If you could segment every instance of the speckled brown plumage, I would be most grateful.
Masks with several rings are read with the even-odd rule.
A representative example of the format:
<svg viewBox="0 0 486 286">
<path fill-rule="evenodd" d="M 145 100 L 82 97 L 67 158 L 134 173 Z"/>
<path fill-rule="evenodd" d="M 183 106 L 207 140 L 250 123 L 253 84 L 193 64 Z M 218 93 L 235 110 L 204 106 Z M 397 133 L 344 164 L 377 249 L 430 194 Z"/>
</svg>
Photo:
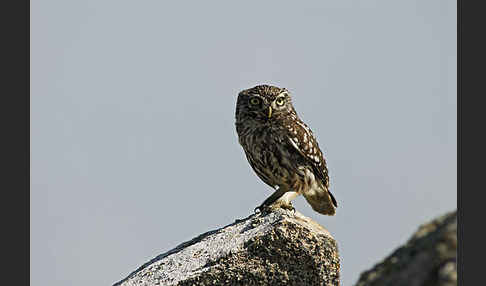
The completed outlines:
<svg viewBox="0 0 486 286">
<path fill-rule="evenodd" d="M 266 85 L 259 85 L 240 92 L 238 96 L 236 108 L 236 126 L 239 142 L 243 148 L 248 161 L 255 172 L 265 183 L 275 189 L 274 193 L 262 203 L 259 209 L 270 206 L 274 207 L 293 208 L 290 201 L 301 193 L 316 212 L 327 215 L 334 215 L 337 203 L 329 189 L 329 177 L 325 159 L 311 130 L 298 116 L 292 104 L 289 91 L 284 88 Z"/>
</svg>

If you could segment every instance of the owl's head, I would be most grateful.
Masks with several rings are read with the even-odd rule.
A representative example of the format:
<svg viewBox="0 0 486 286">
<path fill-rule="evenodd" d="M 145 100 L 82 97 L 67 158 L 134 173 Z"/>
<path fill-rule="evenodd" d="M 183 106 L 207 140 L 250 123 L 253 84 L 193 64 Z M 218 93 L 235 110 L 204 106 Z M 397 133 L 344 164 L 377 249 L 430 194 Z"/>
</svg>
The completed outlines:
<svg viewBox="0 0 486 286">
<path fill-rule="evenodd" d="M 237 121 L 245 119 L 253 119 L 257 121 L 267 122 L 276 121 L 283 118 L 287 118 L 289 114 L 297 115 L 291 101 L 291 97 L 289 93 L 286 89 L 268 85 L 259 85 L 252 88 L 241 91 L 238 96 L 236 110 L 236 119 Z"/>
</svg>

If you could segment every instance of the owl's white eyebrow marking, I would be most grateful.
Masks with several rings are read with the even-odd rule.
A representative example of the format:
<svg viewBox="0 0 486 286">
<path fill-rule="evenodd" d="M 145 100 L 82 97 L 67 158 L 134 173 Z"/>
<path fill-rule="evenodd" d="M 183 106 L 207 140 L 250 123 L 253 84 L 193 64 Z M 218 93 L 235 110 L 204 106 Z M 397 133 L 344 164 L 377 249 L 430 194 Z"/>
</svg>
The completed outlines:
<svg viewBox="0 0 486 286">
<path fill-rule="evenodd" d="M 280 93 L 275 97 L 277 98 L 284 95 L 288 95 L 288 92 L 286 91 L 284 91 Z"/>
</svg>

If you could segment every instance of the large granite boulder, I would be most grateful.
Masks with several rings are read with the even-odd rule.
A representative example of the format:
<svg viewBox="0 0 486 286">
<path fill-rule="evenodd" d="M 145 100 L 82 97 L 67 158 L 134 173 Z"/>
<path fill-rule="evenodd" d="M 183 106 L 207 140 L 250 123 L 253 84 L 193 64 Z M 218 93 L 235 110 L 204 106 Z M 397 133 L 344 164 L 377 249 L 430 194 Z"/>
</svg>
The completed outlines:
<svg viewBox="0 0 486 286">
<path fill-rule="evenodd" d="M 327 230 L 312 220 L 299 213 L 286 210 L 276 210 L 265 214 L 258 213 L 219 229 L 207 232 L 189 241 L 183 243 L 171 250 L 156 257 L 132 273 L 126 278 L 114 285 L 124 286 L 135 285 L 139 286 L 148 285 L 339 285 L 339 277 L 340 263 L 336 241 Z"/>
</svg>

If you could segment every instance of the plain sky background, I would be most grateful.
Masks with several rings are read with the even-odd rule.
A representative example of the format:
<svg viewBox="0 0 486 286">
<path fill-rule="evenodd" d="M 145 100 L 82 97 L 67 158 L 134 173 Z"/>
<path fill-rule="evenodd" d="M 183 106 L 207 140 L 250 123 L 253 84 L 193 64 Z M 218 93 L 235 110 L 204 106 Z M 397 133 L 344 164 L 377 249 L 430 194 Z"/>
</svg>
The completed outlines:
<svg viewBox="0 0 486 286">
<path fill-rule="evenodd" d="M 326 227 L 337 240 L 340 252 L 342 286 L 352 285 L 363 271 L 370 268 L 406 241 L 419 225 L 456 208 L 456 0 L 378 1 L 210 1 L 32 0 L 31 5 L 31 223 L 30 261 L 31 285 L 110 285 L 124 278 L 143 263 L 206 231 L 218 228 L 249 215 L 272 192 L 252 171 L 237 140 L 234 124 L 236 97 L 239 91 L 264 82 L 290 89 L 298 115 L 313 129 L 328 162 L 332 190 L 339 204 L 336 216 L 330 217 L 313 212 L 302 196 L 294 201 L 296 209 Z"/>
</svg>

